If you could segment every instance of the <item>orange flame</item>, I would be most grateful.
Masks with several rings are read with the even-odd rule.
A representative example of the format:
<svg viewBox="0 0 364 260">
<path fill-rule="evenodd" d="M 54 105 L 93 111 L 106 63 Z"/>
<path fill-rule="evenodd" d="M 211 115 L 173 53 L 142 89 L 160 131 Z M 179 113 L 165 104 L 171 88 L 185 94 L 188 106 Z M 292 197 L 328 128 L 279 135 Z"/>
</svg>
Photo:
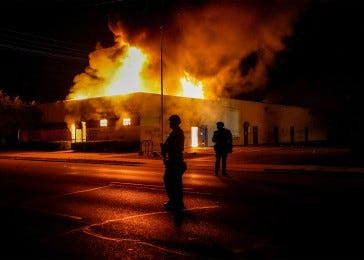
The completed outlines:
<svg viewBox="0 0 364 260">
<path fill-rule="evenodd" d="M 71 90 L 71 94 L 67 98 L 77 100 L 105 96 L 111 96 L 127 94 L 138 92 L 158 93 L 159 89 L 155 87 L 159 82 L 148 77 L 144 69 L 148 67 L 149 56 L 141 49 L 122 42 L 122 44 L 118 44 L 111 48 L 107 49 L 96 49 L 90 56 L 90 67 L 86 69 L 85 73 L 76 76 L 74 80 L 75 84 Z M 179 80 L 181 92 L 177 96 L 197 98 L 204 98 L 202 82 L 196 79 L 186 72 Z M 109 57 L 115 55 L 115 53 L 124 53 L 121 55 L 119 54 L 117 62 L 114 61 Z M 111 49 L 112 55 L 109 54 Z"/>
<path fill-rule="evenodd" d="M 140 74 L 143 67 L 148 57 L 140 50 L 134 47 L 130 47 L 123 61 L 123 66 L 120 67 L 109 85 L 106 87 L 107 91 L 105 94 L 106 96 L 110 96 L 122 94 L 128 94 L 133 92 L 137 92 L 142 90 L 142 83 L 143 81 Z"/>
<path fill-rule="evenodd" d="M 199 81 L 190 75 L 189 73 L 185 72 L 185 76 L 180 78 L 180 82 L 182 89 L 182 96 L 187 97 L 195 98 L 199 98 L 203 99 L 204 98 L 202 85 L 203 86 L 201 81 Z"/>
</svg>

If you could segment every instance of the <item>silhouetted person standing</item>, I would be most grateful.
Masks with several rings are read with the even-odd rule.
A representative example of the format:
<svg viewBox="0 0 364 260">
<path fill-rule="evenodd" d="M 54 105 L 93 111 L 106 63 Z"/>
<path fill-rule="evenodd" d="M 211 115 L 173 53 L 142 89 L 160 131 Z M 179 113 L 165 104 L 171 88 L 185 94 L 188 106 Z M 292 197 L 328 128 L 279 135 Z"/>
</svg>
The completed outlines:
<svg viewBox="0 0 364 260">
<path fill-rule="evenodd" d="M 162 146 L 162 153 L 165 166 L 164 181 L 166 191 L 169 201 L 163 205 L 167 210 L 181 210 L 184 208 L 183 197 L 183 189 L 182 176 L 186 169 L 186 165 L 183 158 L 184 144 L 185 139 L 183 130 L 180 128 L 181 118 L 177 115 L 173 115 L 169 117 L 169 123 L 172 130 L 168 137 Z"/>
<path fill-rule="evenodd" d="M 217 128 L 218 129 L 214 132 L 212 140 L 215 143 L 214 148 L 216 157 L 215 166 L 215 175 L 217 176 L 219 172 L 220 168 L 220 160 L 221 162 L 221 172 L 223 176 L 227 176 L 226 169 L 226 161 L 228 153 L 232 153 L 232 135 L 230 130 L 225 128 L 224 127 L 224 123 L 222 122 L 216 122 Z"/>
</svg>

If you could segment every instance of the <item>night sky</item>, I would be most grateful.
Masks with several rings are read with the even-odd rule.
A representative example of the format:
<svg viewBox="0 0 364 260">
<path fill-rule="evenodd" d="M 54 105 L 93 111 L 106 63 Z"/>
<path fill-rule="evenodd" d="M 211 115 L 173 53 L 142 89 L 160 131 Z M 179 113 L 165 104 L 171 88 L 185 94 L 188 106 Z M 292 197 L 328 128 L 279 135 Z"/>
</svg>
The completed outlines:
<svg viewBox="0 0 364 260">
<path fill-rule="evenodd" d="M 94 50 L 97 42 L 101 42 L 104 46 L 113 45 L 113 35 L 108 26 L 109 22 L 121 20 L 130 34 L 146 29 L 158 35 L 160 24 L 169 25 L 173 18 L 181 13 L 201 7 L 211 2 L 222 6 L 226 1 L 203 1 L 181 0 L 177 1 L 117 0 L 60 0 L 56 1 L 16 0 L 1 3 L 0 28 L 0 51 L 1 55 L 0 68 L 0 89 L 11 96 L 18 96 L 25 101 L 48 102 L 65 99 L 76 75 L 83 72 L 88 63 L 88 54 Z M 347 112 L 343 107 L 359 99 L 363 82 L 361 74 L 363 53 L 363 9 L 358 1 L 315 0 L 311 1 L 263 1 L 229 1 L 235 4 L 245 3 L 245 7 L 253 6 L 252 10 L 262 10 L 263 14 L 276 8 L 276 12 L 282 11 L 282 4 L 300 6 L 292 26 L 292 32 L 281 40 L 285 47 L 276 51 L 274 59 L 265 65 L 268 78 L 263 87 L 252 87 L 248 90 L 238 92 L 236 83 L 226 84 L 224 93 L 225 97 L 241 99 L 307 106 L 313 109 L 333 113 L 342 113 Z M 242 79 L 256 66 L 261 56 L 259 51 L 254 51 L 241 58 L 238 68 Z M 250 81 L 241 87 L 247 87 Z M 227 53 L 230 46 L 226 46 Z"/>
</svg>

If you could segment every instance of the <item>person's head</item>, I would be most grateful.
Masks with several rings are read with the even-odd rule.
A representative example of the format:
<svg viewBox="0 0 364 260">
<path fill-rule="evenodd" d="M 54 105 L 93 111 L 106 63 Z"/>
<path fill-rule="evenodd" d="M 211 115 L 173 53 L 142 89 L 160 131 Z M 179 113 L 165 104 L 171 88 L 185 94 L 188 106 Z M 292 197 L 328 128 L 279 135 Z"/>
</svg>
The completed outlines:
<svg viewBox="0 0 364 260">
<path fill-rule="evenodd" d="M 224 127 L 224 123 L 220 121 L 216 123 L 216 125 L 218 129 L 222 129 Z"/>
<path fill-rule="evenodd" d="M 180 117 L 177 115 L 171 115 L 169 118 L 170 129 L 171 128 L 172 128 L 176 127 L 180 125 L 181 121 Z"/>
</svg>

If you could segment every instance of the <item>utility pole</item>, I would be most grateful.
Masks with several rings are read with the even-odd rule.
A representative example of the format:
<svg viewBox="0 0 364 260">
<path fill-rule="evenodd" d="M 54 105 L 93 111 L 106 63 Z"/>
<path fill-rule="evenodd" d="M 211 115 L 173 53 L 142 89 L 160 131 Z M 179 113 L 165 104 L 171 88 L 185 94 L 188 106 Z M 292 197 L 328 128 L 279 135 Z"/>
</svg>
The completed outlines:
<svg viewBox="0 0 364 260">
<path fill-rule="evenodd" d="M 161 144 L 165 143 L 164 142 L 163 134 L 164 132 L 164 103 L 163 84 L 163 26 L 161 26 L 160 29 L 160 75 L 161 93 Z"/>
</svg>

